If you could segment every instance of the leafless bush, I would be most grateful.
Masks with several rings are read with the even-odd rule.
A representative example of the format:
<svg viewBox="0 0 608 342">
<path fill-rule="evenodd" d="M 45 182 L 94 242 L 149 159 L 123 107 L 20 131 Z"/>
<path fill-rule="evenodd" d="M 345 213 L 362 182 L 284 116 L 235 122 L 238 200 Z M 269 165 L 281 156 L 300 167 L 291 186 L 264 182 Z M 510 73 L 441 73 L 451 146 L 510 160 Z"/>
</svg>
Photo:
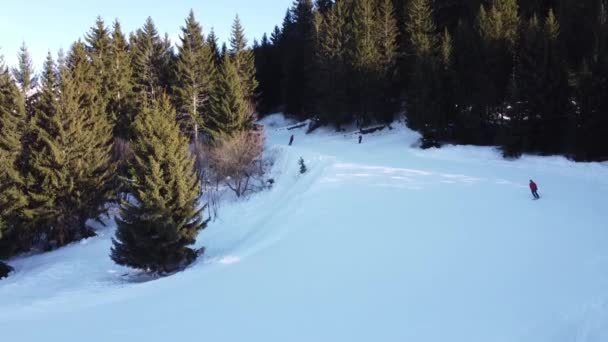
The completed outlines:
<svg viewBox="0 0 608 342">
<path fill-rule="evenodd" d="M 133 157 L 133 152 L 131 147 L 130 142 L 121 138 L 114 138 L 114 141 L 112 149 L 112 160 L 117 162 L 120 164 L 127 164 L 129 160 Z"/>
<path fill-rule="evenodd" d="M 236 196 L 240 197 L 251 190 L 251 183 L 252 179 L 263 176 L 264 172 L 264 163 L 261 157 L 264 144 L 264 137 L 263 132 L 257 131 L 244 131 L 222 138 L 216 146 L 210 151 L 209 158 L 211 165 L 218 180 L 222 180 L 228 188 L 235 192 Z"/>
</svg>

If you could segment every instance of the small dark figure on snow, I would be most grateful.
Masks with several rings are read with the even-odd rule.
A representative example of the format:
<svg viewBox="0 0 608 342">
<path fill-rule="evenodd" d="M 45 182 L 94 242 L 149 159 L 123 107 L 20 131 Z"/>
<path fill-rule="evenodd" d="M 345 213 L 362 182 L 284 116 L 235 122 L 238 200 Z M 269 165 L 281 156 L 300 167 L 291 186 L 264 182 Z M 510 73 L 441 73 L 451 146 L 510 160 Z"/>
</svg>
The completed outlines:
<svg viewBox="0 0 608 342">
<path fill-rule="evenodd" d="M 300 169 L 300 173 L 303 174 L 307 172 L 307 168 L 304 161 L 302 157 L 299 160 Z"/>
<path fill-rule="evenodd" d="M 533 196 L 534 196 L 534 199 L 539 199 L 540 197 L 538 193 L 538 187 L 536 183 L 532 180 L 530 180 L 529 186 Z"/>
<path fill-rule="evenodd" d="M 291 146 L 293 142 L 294 138 L 294 135 L 291 135 L 289 142 L 289 146 Z"/>
<path fill-rule="evenodd" d="M 360 145 L 362 141 L 362 135 L 359 135 L 358 142 Z"/>
</svg>

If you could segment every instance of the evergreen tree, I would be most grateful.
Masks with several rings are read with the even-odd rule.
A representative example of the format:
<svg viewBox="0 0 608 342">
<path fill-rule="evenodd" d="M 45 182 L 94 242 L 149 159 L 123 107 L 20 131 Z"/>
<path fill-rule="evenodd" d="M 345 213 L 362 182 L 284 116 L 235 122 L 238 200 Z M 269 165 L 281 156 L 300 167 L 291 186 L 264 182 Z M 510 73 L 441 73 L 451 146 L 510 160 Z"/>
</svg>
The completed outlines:
<svg viewBox="0 0 608 342">
<path fill-rule="evenodd" d="M 322 19 L 319 29 L 316 56 L 317 61 L 314 88 L 319 89 L 315 100 L 316 108 L 320 120 L 324 123 L 331 123 L 337 126 L 348 123 L 352 119 L 347 105 L 348 101 L 346 89 L 348 72 L 346 51 L 348 35 L 348 8 L 346 2 L 338 1 L 333 7 Z"/>
<path fill-rule="evenodd" d="M 102 18 L 98 16 L 95 24 L 85 36 L 86 50 L 92 66 L 93 74 L 91 78 L 98 89 L 99 96 L 105 108 L 113 96 L 110 90 L 110 81 L 112 65 L 112 42 L 110 30 L 106 27 Z M 114 126 L 116 119 L 114 113 L 104 108 L 107 112 L 108 118 Z"/>
<path fill-rule="evenodd" d="M 203 208 L 199 209 L 197 203 L 199 193 L 197 176 L 194 170 L 194 163 L 188 150 L 188 140 L 181 134 L 175 119 L 175 113 L 166 97 L 153 102 L 152 108 L 145 106 L 137 118 L 134 126 L 136 139 L 134 149 L 135 157 L 131 165 L 133 177 L 130 190 L 134 198 L 133 203 L 123 202 L 121 206 L 121 215 L 117 220 L 118 226 L 111 257 L 118 264 L 153 272 L 172 272 L 192 262 L 196 257 L 196 252 L 187 246 L 194 244 L 198 232 L 207 225 L 202 219 Z"/>
<path fill-rule="evenodd" d="M 40 150 L 32 151 L 29 190 L 31 205 L 28 211 L 35 224 L 45 228 L 59 246 L 89 234 L 85 224 L 88 219 L 95 219 L 106 210 L 104 206 L 113 196 L 110 182 L 113 174 L 113 166 L 110 161 L 111 135 L 111 127 L 103 110 L 103 105 L 99 95 L 94 93 L 98 90 L 90 84 L 91 66 L 86 56 L 84 45 L 79 41 L 73 45 L 65 65 L 60 66 L 59 96 L 54 114 L 36 122 L 34 128 L 37 145 L 42 146 Z"/>
<path fill-rule="evenodd" d="M 359 126 L 369 123 L 374 116 L 379 95 L 379 70 L 377 69 L 379 57 L 377 47 L 374 6 L 374 0 L 361 0 L 353 3 L 351 44 L 352 42 L 351 59 L 353 68 L 352 97 L 352 103 L 356 104 L 353 110 L 356 114 L 356 119 Z"/>
<path fill-rule="evenodd" d="M 255 59 L 256 78 L 259 82 L 258 91 L 259 95 L 258 112 L 262 114 L 266 114 L 271 112 L 277 108 L 280 103 L 281 98 L 280 79 L 281 75 L 277 75 L 277 71 L 280 70 L 280 60 L 278 55 L 276 46 L 273 45 L 266 34 L 264 34 L 258 47 L 254 49 Z"/>
<path fill-rule="evenodd" d="M 520 114 L 513 124 L 523 125 L 523 117 L 527 118 L 525 123 L 527 130 L 518 134 L 527 141 L 520 143 L 521 149 L 549 152 L 564 151 L 566 134 L 565 127 L 567 121 L 566 116 L 569 108 L 567 76 L 565 66 L 562 60 L 558 41 L 559 35 L 559 25 L 552 11 L 550 11 L 542 27 L 535 15 L 522 33 L 522 41 L 516 69 L 516 83 L 518 94 L 517 102 Z"/>
<path fill-rule="evenodd" d="M 252 124 L 252 119 L 250 114 L 247 109 L 247 100 L 244 93 L 242 84 L 236 68 L 227 53 L 224 57 L 221 69 L 217 76 L 211 98 L 211 109 L 209 119 L 206 123 L 205 128 L 210 138 L 215 142 L 221 135 L 230 135 L 235 132 L 245 130 L 250 128 Z"/>
<path fill-rule="evenodd" d="M 135 92 L 141 94 L 145 94 L 147 99 L 151 101 L 155 100 L 157 96 L 166 89 L 164 82 L 168 71 L 164 70 L 168 65 L 171 55 L 168 49 L 170 49 L 170 42 L 161 38 L 152 19 L 148 18 L 142 28 L 137 30 L 135 34 L 131 36 L 131 58 L 133 69 L 133 78 L 135 82 Z"/>
<path fill-rule="evenodd" d="M 440 39 L 439 54 L 440 70 L 438 71 L 439 77 L 438 96 L 437 100 L 439 103 L 439 118 L 438 125 L 441 139 L 452 139 L 454 134 L 453 129 L 456 122 L 456 117 L 455 90 L 456 85 L 453 64 L 454 53 L 452 37 L 446 26 Z"/>
<path fill-rule="evenodd" d="M 412 71 L 410 75 L 408 90 L 408 122 L 412 127 L 422 130 L 425 139 L 431 141 L 436 139 L 435 131 L 439 114 L 439 109 L 435 98 L 436 90 L 436 53 L 438 44 L 433 19 L 433 15 L 429 0 L 412 0 L 408 7 L 407 25 L 408 42 L 412 57 Z"/>
<path fill-rule="evenodd" d="M 37 85 L 37 79 L 30 54 L 24 41 L 18 55 L 18 67 L 12 69 L 12 72 L 21 93 L 21 98 L 28 113 L 31 114 L 31 99 Z"/>
<path fill-rule="evenodd" d="M 483 72 L 488 75 L 490 81 L 486 85 L 486 112 L 491 112 L 495 111 L 503 105 L 513 71 L 515 52 L 515 44 L 517 40 L 519 26 L 518 5 L 516 0 L 493 0 L 491 5 L 487 11 L 484 6 L 480 6 L 478 25 L 483 44 L 483 68 Z M 486 120 L 491 120 L 491 118 L 486 118 Z"/>
<path fill-rule="evenodd" d="M 220 48 L 218 44 L 218 39 L 215 33 L 213 27 L 210 31 L 209 35 L 207 36 L 207 40 L 206 42 L 212 55 L 214 59 L 216 69 L 220 65 L 222 60 Z"/>
<path fill-rule="evenodd" d="M 229 52 L 233 63 L 238 72 L 239 77 L 242 83 L 242 88 L 247 100 L 253 102 L 257 89 L 258 83 L 255 77 L 255 64 L 253 51 L 247 47 L 247 42 L 244 31 L 239 18 L 237 14 L 232 26 L 232 31 L 230 39 L 230 48 Z"/>
<path fill-rule="evenodd" d="M 302 117 L 312 109 L 312 99 L 315 94 L 312 85 L 314 72 L 313 68 L 315 52 L 314 48 L 315 44 L 315 34 L 313 14 L 313 5 L 312 0 L 296 0 L 286 16 L 283 25 L 283 39 L 281 49 L 283 54 L 283 82 L 285 109 L 287 113 Z"/>
<path fill-rule="evenodd" d="M 384 122 L 391 122 L 399 107 L 399 91 L 396 82 L 398 54 L 398 30 L 395 12 L 392 0 L 378 0 L 377 13 L 377 31 L 376 35 L 380 73 L 380 97 L 378 105 L 379 119 Z"/>
<path fill-rule="evenodd" d="M 182 30 L 181 44 L 178 48 L 179 53 L 176 65 L 176 71 L 177 83 L 174 90 L 176 98 L 177 108 L 177 119 L 180 124 L 183 133 L 190 136 L 194 141 L 198 141 L 198 133 L 204 122 L 204 116 L 212 87 L 212 81 L 215 70 L 214 61 L 214 57 L 208 46 L 205 42 L 201 26 L 196 20 L 192 11 L 191 11 Z"/>
<path fill-rule="evenodd" d="M 25 186 L 25 182 L 20 164 L 23 152 L 23 140 L 27 127 L 27 119 L 20 91 L 13 82 L 8 69 L 4 64 L 3 59 L 0 55 L 0 165 L 3 165 L 0 169 L 0 258 L 10 257 L 16 249 L 17 242 L 15 238 L 20 238 L 23 233 L 22 223 L 24 216 L 24 211 L 28 203 Z M 5 275 L 0 270 L 0 277 Z M 7 271 L 8 267 L 3 269 Z"/>
<path fill-rule="evenodd" d="M 56 109 L 58 96 L 59 96 L 57 88 L 58 84 L 57 73 L 57 69 L 51 53 L 49 51 L 43 67 L 43 71 L 41 75 L 41 86 L 34 109 L 35 115 L 35 120 L 40 120 L 44 117 L 49 117 L 53 116 Z"/>
<path fill-rule="evenodd" d="M 111 64 L 109 69 L 108 90 L 110 95 L 108 107 L 108 110 L 115 119 L 114 136 L 128 141 L 132 136 L 131 127 L 134 115 L 134 104 L 135 98 L 133 90 L 134 86 L 133 73 L 128 43 L 119 22 L 115 20 L 111 34 L 110 55 L 110 60 Z"/>
</svg>

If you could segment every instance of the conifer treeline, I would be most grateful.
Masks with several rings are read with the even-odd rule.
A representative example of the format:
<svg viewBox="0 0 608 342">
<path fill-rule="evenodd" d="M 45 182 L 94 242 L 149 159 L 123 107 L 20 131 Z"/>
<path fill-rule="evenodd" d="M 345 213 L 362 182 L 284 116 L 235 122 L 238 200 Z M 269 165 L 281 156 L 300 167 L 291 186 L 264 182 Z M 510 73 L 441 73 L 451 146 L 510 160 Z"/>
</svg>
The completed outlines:
<svg viewBox="0 0 608 342">
<path fill-rule="evenodd" d="M 0 58 L 0 208 L 0 259 L 34 248 L 52 249 L 95 233 L 85 223 L 97 219 L 106 212 L 108 203 L 115 201 L 119 192 L 129 193 L 134 200 L 121 205 L 121 217 L 112 256 L 117 263 L 155 271 L 170 271 L 192 260 L 196 254 L 186 246 L 193 244 L 197 231 L 205 226 L 197 201 L 200 190 L 188 144 L 213 144 L 217 138 L 252 128 L 256 82 L 253 52 L 248 45 L 238 16 L 234 22 L 230 48 L 218 50 L 217 39 L 212 31 L 206 37 L 192 12 L 186 19 L 175 51 L 167 36 L 160 36 L 151 18 L 127 38 L 117 20 L 110 29 L 100 17 L 83 39 L 74 43 L 66 54 L 61 51 L 56 61 L 49 52 L 40 75 L 36 75 L 25 43 L 19 52 L 18 65 L 11 71 Z"/>
<path fill-rule="evenodd" d="M 410 126 L 421 131 L 428 146 L 446 142 L 502 145 L 505 156 L 516 156 L 524 152 L 565 155 L 578 160 L 604 160 L 608 158 L 608 55 L 608 0 L 320 0 L 296 0 L 285 16 L 282 26 L 276 26 L 269 37 L 265 35 L 255 47 L 260 97 L 260 112 L 269 112 L 280 109 L 299 117 L 316 116 L 323 122 L 337 126 L 356 121 L 359 125 L 390 121 L 396 113 L 405 112 Z"/>
</svg>

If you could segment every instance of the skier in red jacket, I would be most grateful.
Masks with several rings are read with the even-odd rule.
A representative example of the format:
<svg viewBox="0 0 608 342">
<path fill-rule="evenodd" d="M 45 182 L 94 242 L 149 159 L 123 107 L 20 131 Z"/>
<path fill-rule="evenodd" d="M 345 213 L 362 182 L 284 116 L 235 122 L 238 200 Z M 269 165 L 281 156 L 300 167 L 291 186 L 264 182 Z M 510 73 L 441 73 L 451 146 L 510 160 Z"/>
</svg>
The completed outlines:
<svg viewBox="0 0 608 342">
<path fill-rule="evenodd" d="M 532 193 L 534 197 L 534 199 L 539 199 L 540 197 L 537 191 L 538 191 L 538 187 L 536 183 L 532 180 L 530 180 L 529 186 Z"/>
</svg>

